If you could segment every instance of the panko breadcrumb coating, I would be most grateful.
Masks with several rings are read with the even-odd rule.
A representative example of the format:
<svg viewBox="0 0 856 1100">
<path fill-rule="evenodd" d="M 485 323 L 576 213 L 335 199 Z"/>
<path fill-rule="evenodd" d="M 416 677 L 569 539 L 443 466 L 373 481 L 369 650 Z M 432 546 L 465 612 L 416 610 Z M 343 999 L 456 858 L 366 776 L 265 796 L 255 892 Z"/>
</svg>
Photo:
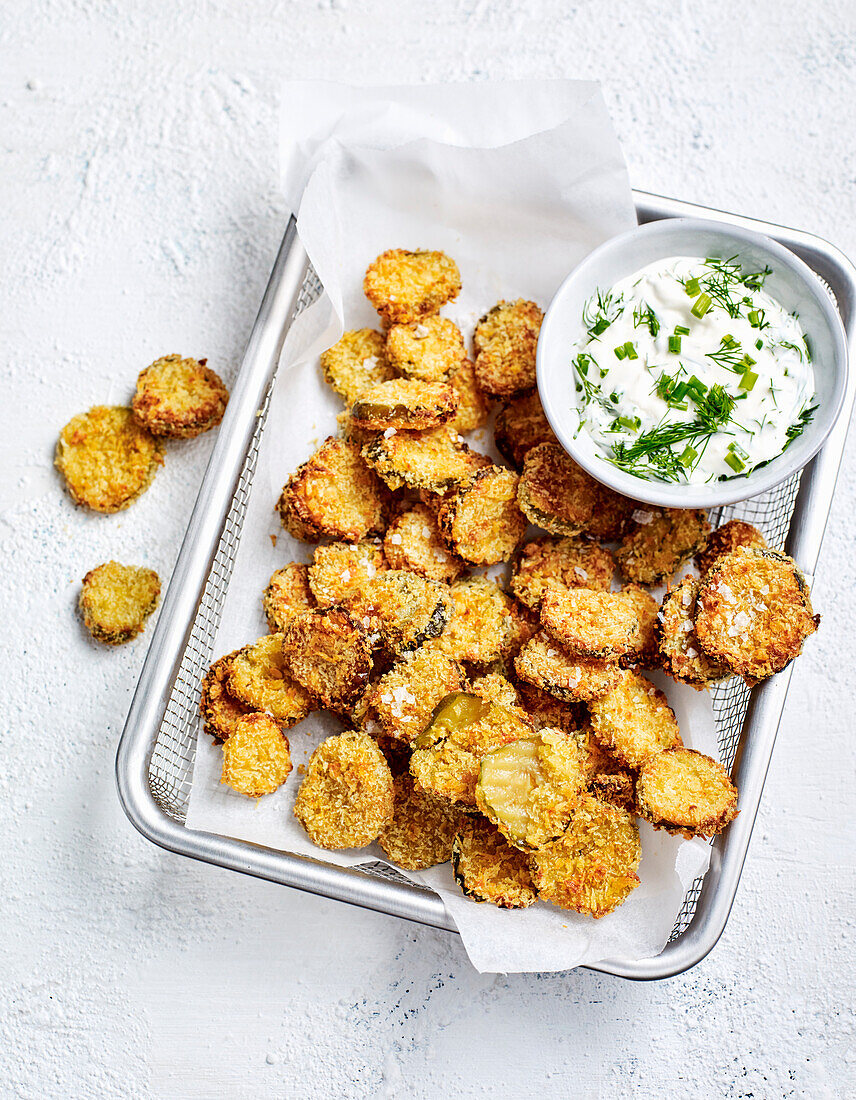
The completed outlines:
<svg viewBox="0 0 856 1100">
<path fill-rule="evenodd" d="M 308 569 L 308 583 L 319 607 L 329 607 L 361 595 L 370 581 L 380 572 L 388 567 L 381 545 L 376 541 L 365 540 L 355 543 L 341 542 L 316 546 L 312 562 Z"/>
<path fill-rule="evenodd" d="M 496 447 L 502 456 L 512 465 L 520 470 L 526 455 L 533 447 L 546 442 L 554 443 L 558 442 L 546 418 L 537 389 L 532 390 L 512 399 L 501 408 L 496 417 L 494 429 Z"/>
<path fill-rule="evenodd" d="M 456 392 L 458 403 L 457 413 L 449 422 L 449 427 L 460 433 L 471 432 L 481 427 L 487 422 L 490 412 L 489 402 L 478 386 L 472 361 L 466 360 L 452 371 L 447 380 Z"/>
<path fill-rule="evenodd" d="M 459 578 L 465 572 L 465 563 L 455 554 L 448 551 L 440 536 L 435 513 L 424 504 L 417 503 L 397 515 L 390 523 L 384 536 L 383 549 L 385 557 L 391 568 L 406 570 L 417 573 L 426 579 L 449 583 Z"/>
<path fill-rule="evenodd" d="M 535 354 L 543 313 L 535 303 L 519 299 L 513 302 L 501 301 L 482 317 L 475 329 L 474 342 L 476 351 L 475 374 L 482 391 L 495 398 L 508 398 L 535 387 Z"/>
<path fill-rule="evenodd" d="M 94 568 L 84 576 L 79 599 L 79 606 L 85 626 L 96 640 L 111 645 L 118 645 L 129 641 L 141 633 L 148 618 L 157 607 L 161 588 L 158 574 L 153 570 L 141 567 L 126 566 L 111 560 Z"/>
<path fill-rule="evenodd" d="M 457 297 L 461 287 L 460 273 L 456 263 L 442 251 L 392 249 L 381 254 L 369 265 L 364 278 L 364 293 L 379 314 L 386 325 L 404 324 L 420 320 L 438 312 L 443 305 Z"/>
<path fill-rule="evenodd" d="M 521 549 L 514 563 L 510 587 L 519 600 L 533 610 L 537 610 L 547 591 L 562 593 L 574 588 L 609 591 L 614 572 L 614 562 L 609 551 L 597 543 L 578 538 L 541 537 L 526 543 Z"/>
<path fill-rule="evenodd" d="M 461 441 L 456 432 L 447 425 L 438 428 L 408 432 L 392 430 L 379 434 L 362 448 L 362 456 L 391 490 L 407 487 L 442 494 L 465 482 L 480 468 L 493 465 L 488 457 L 473 451 Z"/>
<path fill-rule="evenodd" d="M 282 635 L 277 633 L 264 636 L 254 643 L 244 647 L 231 657 L 226 687 L 229 693 L 251 709 L 270 713 L 283 728 L 288 728 L 303 720 L 313 709 L 311 697 L 305 690 L 287 676 L 281 647 Z"/>
<path fill-rule="evenodd" d="M 664 670 L 677 681 L 685 683 L 699 690 L 728 676 L 728 669 L 708 658 L 701 648 L 695 633 L 693 621 L 695 615 L 699 582 L 693 576 L 687 576 L 665 596 L 658 616 L 657 629 L 658 645 Z"/>
<path fill-rule="evenodd" d="M 233 733 L 239 720 L 253 710 L 232 696 L 227 689 L 227 683 L 231 670 L 231 661 L 238 651 L 220 658 L 212 664 L 202 681 L 200 696 L 200 711 L 203 721 L 204 730 L 218 743 L 226 741 Z"/>
<path fill-rule="evenodd" d="M 461 662 L 476 665 L 484 665 L 504 658 L 518 625 L 515 618 L 513 601 L 493 579 L 481 576 L 464 579 L 452 584 L 449 589 L 453 604 L 452 614 L 438 644 L 446 655 Z"/>
<path fill-rule="evenodd" d="M 218 375 L 206 365 L 207 359 L 182 358 L 179 354 L 172 354 L 157 360 L 139 374 L 132 409 L 136 420 L 154 435 L 172 438 L 192 438 L 218 425 L 222 420 L 229 397 L 227 389 Z"/>
<path fill-rule="evenodd" d="M 722 831 L 737 814 L 738 793 L 722 765 L 710 757 L 687 748 L 675 748 L 656 755 L 642 768 L 637 785 L 639 813 L 658 828 L 690 838 L 694 836 L 710 837 Z"/>
<path fill-rule="evenodd" d="M 615 557 L 622 574 L 627 581 L 651 586 L 659 584 L 672 576 L 684 561 L 693 556 L 704 543 L 710 530 L 710 525 L 704 512 L 696 509 L 646 509 L 640 507 L 633 512 L 634 524 L 625 536 L 616 552 Z"/>
<path fill-rule="evenodd" d="M 524 459 L 518 494 L 520 508 L 531 522 L 556 535 L 575 536 L 589 529 L 600 496 L 598 483 L 570 458 L 558 443 L 542 443 L 528 450 Z"/>
<path fill-rule="evenodd" d="M 320 361 L 322 370 L 328 383 L 341 396 L 350 407 L 367 387 L 395 377 L 395 372 L 390 366 L 386 358 L 385 341 L 383 334 L 374 330 L 367 328 L 345 332 L 336 344 L 321 354 Z"/>
<path fill-rule="evenodd" d="M 365 730 L 375 736 L 376 728 L 390 736 L 409 743 L 423 732 L 430 720 L 436 706 L 450 693 L 466 689 L 466 678 L 460 665 L 435 649 L 420 648 L 395 664 L 390 670 L 368 688 L 363 700 L 365 708 Z"/>
<path fill-rule="evenodd" d="M 263 607 L 271 632 L 280 632 L 294 612 L 310 609 L 316 607 L 316 601 L 309 586 L 308 567 L 302 563 L 292 562 L 275 571 L 262 597 Z"/>
<path fill-rule="evenodd" d="M 598 777 L 602 778 L 607 775 L 622 775 L 627 774 L 625 767 L 598 741 L 587 719 L 572 734 L 577 744 L 587 781 L 592 784 Z"/>
<path fill-rule="evenodd" d="M 452 862 L 454 878 L 464 894 L 476 902 L 488 902 L 500 908 L 511 909 L 528 907 L 538 899 L 537 892 L 533 886 L 526 855 L 508 844 L 496 828 L 483 818 L 474 816 L 462 820 L 455 836 L 452 853 Z"/>
<path fill-rule="evenodd" d="M 441 535 L 448 549 L 474 565 L 488 565 L 510 560 L 525 531 L 528 524 L 517 503 L 518 476 L 510 471 L 494 466 L 488 466 L 478 471 L 440 507 L 437 519 Z"/>
<path fill-rule="evenodd" d="M 445 862 L 451 858 L 453 842 L 462 817 L 440 801 L 433 798 L 417 787 L 409 773 L 394 777 L 394 810 L 392 822 L 385 827 L 378 837 L 378 844 L 392 862 L 407 870 L 425 869 Z"/>
<path fill-rule="evenodd" d="M 221 781 L 239 793 L 254 798 L 258 798 L 276 791 L 286 780 L 292 769 L 289 743 L 279 726 L 269 715 L 262 713 L 250 713 L 239 719 L 231 735 L 223 745 L 223 760 Z"/>
<path fill-rule="evenodd" d="M 399 378 L 369 386 L 356 400 L 351 408 L 351 421 L 357 428 L 384 431 L 389 429 L 404 430 L 421 430 L 440 426 L 452 419 L 457 409 L 457 395 L 453 387 L 443 382 L 428 382 L 415 379 Z"/>
<path fill-rule="evenodd" d="M 75 416 L 61 431 L 56 448 L 55 465 L 64 478 L 68 492 L 75 503 L 103 513 L 114 513 L 128 507 L 131 502 L 148 488 L 158 467 L 163 463 L 163 444 L 136 420 L 130 408 L 122 407 L 95 406 L 85 413 Z"/>
<path fill-rule="evenodd" d="M 626 771 L 618 771 L 609 773 L 599 773 L 592 776 L 588 784 L 588 792 L 602 801 L 634 814 L 636 813 L 634 773 Z"/>
<path fill-rule="evenodd" d="M 377 634 L 385 647 L 393 654 L 403 654 L 442 634 L 452 614 L 453 606 L 451 595 L 447 586 L 404 570 L 388 570 L 378 573 L 368 582 L 360 595 L 347 601 L 349 608 L 370 634 Z"/>
<path fill-rule="evenodd" d="M 767 549 L 766 540 L 759 530 L 750 523 L 736 519 L 731 519 L 710 533 L 703 547 L 695 554 L 695 562 L 698 568 L 700 577 L 704 576 L 716 560 L 724 554 L 744 546 L 756 549 Z"/>
<path fill-rule="evenodd" d="M 392 326 L 386 335 L 386 352 L 388 360 L 392 367 L 407 377 L 433 382 L 444 381 L 450 373 L 466 361 L 467 355 L 460 330 L 451 320 L 437 316 L 431 316 L 416 322 Z"/>
<path fill-rule="evenodd" d="M 364 693 L 372 668 L 372 647 L 363 628 L 342 608 L 296 612 L 287 622 L 281 636 L 284 669 L 287 675 L 306 690 L 323 707 L 340 710 L 355 702 Z"/>
<path fill-rule="evenodd" d="M 519 702 L 537 730 L 545 728 L 555 728 L 566 734 L 574 733 L 587 724 L 587 710 L 584 704 L 565 702 L 528 683 L 520 682 L 517 686 Z"/>
<path fill-rule="evenodd" d="M 614 660 L 628 653 L 639 633 L 639 621 L 631 605 L 619 595 L 585 588 L 572 588 L 564 592 L 550 591 L 545 595 L 540 612 L 541 621 L 548 634 L 558 642 L 569 656 L 592 660 Z"/>
<path fill-rule="evenodd" d="M 543 690 L 559 699 L 569 702 L 588 702 L 601 696 L 617 683 L 622 672 L 613 662 L 578 659 L 566 654 L 561 646 L 544 632 L 532 638 L 523 648 L 515 660 L 515 670 L 519 678 Z"/>
<path fill-rule="evenodd" d="M 618 684 L 589 704 L 591 724 L 596 736 L 606 748 L 629 768 L 641 768 L 653 755 L 681 744 L 677 720 L 664 694 L 644 677 L 634 671 L 622 670 Z"/>
<path fill-rule="evenodd" d="M 662 662 L 659 650 L 658 633 L 660 608 L 652 595 L 639 585 L 632 584 L 623 586 L 619 594 L 628 604 L 636 615 L 639 625 L 639 631 L 627 653 L 619 659 L 623 667 L 641 667 L 647 669 L 656 669 L 661 667 Z"/>
<path fill-rule="evenodd" d="M 520 701 L 517 690 L 509 680 L 499 672 L 493 671 L 471 680 L 470 691 L 484 699 L 510 710 L 520 709 Z M 528 720 L 528 715 L 524 710 L 524 714 Z"/>
</svg>

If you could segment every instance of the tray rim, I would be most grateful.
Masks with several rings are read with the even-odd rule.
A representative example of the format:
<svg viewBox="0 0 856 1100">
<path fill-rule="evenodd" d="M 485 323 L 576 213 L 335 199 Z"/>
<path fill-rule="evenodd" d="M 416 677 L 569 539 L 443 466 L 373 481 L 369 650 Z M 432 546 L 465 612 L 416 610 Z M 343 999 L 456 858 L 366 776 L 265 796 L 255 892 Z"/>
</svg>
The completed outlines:
<svg viewBox="0 0 856 1100">
<path fill-rule="evenodd" d="M 149 762 L 270 380 L 274 375 L 309 264 L 291 215 L 248 342 L 229 405 L 195 503 L 118 746 L 115 768 L 119 801 L 132 824 L 148 841 L 177 854 L 440 929 L 456 931 L 439 896 L 420 886 L 393 881 L 243 841 L 194 830 L 168 816 L 155 801 L 148 782 Z M 734 902 L 791 677 L 792 666 L 753 690 L 732 772 L 741 791 L 741 815 L 713 842 L 711 860 L 693 917 L 686 929 L 657 956 L 641 960 L 615 958 L 587 965 L 588 969 L 636 980 L 659 980 L 684 972 L 702 960 L 719 941 Z M 633 194 L 639 223 L 677 216 L 696 216 L 744 226 L 771 235 L 802 257 L 833 290 L 844 323 L 850 354 L 856 353 L 856 269 L 840 250 L 814 234 L 634 189 Z M 856 371 L 852 371 L 840 418 L 821 450 L 804 471 L 794 508 L 786 548 L 811 575 L 817 564 L 856 393 Z"/>
</svg>

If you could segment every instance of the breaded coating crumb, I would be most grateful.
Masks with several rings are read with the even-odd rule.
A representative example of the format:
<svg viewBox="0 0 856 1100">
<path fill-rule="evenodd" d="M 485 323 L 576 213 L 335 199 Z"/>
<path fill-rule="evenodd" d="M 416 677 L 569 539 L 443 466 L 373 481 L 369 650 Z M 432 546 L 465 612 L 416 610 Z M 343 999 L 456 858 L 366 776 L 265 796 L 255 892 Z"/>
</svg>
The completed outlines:
<svg viewBox="0 0 856 1100">
<path fill-rule="evenodd" d="M 218 375 L 206 365 L 207 359 L 182 358 L 179 354 L 172 354 L 157 360 L 139 374 L 132 409 L 137 421 L 154 435 L 172 438 L 192 438 L 218 425 L 222 420 L 229 397 L 227 389 Z"/>
<path fill-rule="evenodd" d="M 607 775 L 627 775 L 626 769 L 598 740 L 586 718 L 572 734 L 577 743 L 585 774 L 588 782 L 592 784 L 597 777 L 602 778 Z"/>
<path fill-rule="evenodd" d="M 312 593 L 319 607 L 329 607 L 361 595 L 370 581 L 388 566 L 381 546 L 378 542 L 367 540 L 354 543 L 342 542 L 316 546 L 313 561 L 308 570 L 308 580 Z"/>
<path fill-rule="evenodd" d="M 355 542 L 384 531 L 389 502 L 387 490 L 363 460 L 357 445 L 331 436 L 287 481 L 276 507 L 284 526 L 294 537 L 307 541 L 317 541 L 325 537 Z"/>
<path fill-rule="evenodd" d="M 431 382 L 444 381 L 450 373 L 466 361 L 467 355 L 460 330 L 451 320 L 437 316 L 430 316 L 421 321 L 392 326 L 387 333 L 386 344 L 387 357 L 392 367 L 407 377 Z"/>
<path fill-rule="evenodd" d="M 609 591 L 614 572 L 614 563 L 611 553 L 597 543 L 578 538 L 542 537 L 526 543 L 522 548 L 515 562 L 510 587 L 519 600 L 533 610 L 537 610 L 548 591 L 562 593 L 574 588 L 586 588 L 594 590 Z"/>
<path fill-rule="evenodd" d="M 422 430 L 440 426 L 452 419 L 457 410 L 457 394 L 453 387 L 443 382 L 427 382 L 415 379 L 403 379 L 399 378 L 369 386 L 356 400 L 351 410 L 351 421 L 357 428 L 383 431 L 391 429 L 400 430 Z"/>
<path fill-rule="evenodd" d="M 452 614 L 453 602 L 447 586 L 403 570 L 387 570 L 378 573 L 365 587 L 362 593 L 347 602 L 354 615 L 371 634 L 377 634 L 385 647 L 393 654 L 403 654 L 442 634 Z"/>
<path fill-rule="evenodd" d="M 558 443 L 544 413 L 537 388 L 508 401 L 498 412 L 495 422 L 495 444 L 501 455 L 512 465 L 520 469 L 529 450 L 542 443 Z"/>
<path fill-rule="evenodd" d="M 394 803 L 392 774 L 382 752 L 373 739 L 364 733 L 348 731 L 328 738 L 313 752 L 295 802 L 294 813 L 314 844 L 330 850 L 363 847 L 372 843 L 393 819 Z"/>
<path fill-rule="evenodd" d="M 820 620 L 813 612 L 807 582 L 793 559 L 774 551 L 742 547 L 717 559 L 701 582 L 696 603 L 695 632 L 702 650 L 713 660 L 724 665 L 751 685 L 780 671 L 800 653 L 805 639 L 816 630 Z"/>
<path fill-rule="evenodd" d="M 541 604 L 541 621 L 546 630 L 561 646 L 568 655 L 589 660 L 614 660 L 628 653 L 639 634 L 639 622 L 633 609 L 620 595 L 583 588 L 573 588 L 563 592 L 549 591 Z"/>
<path fill-rule="evenodd" d="M 200 713 L 202 717 L 204 730 L 218 743 L 226 741 L 233 733 L 239 720 L 253 710 L 232 696 L 226 687 L 231 670 L 231 661 L 238 651 L 220 658 L 212 664 L 202 681 L 200 695 Z"/>
<path fill-rule="evenodd" d="M 448 861 L 451 857 L 454 839 L 462 817 L 442 802 L 433 798 L 417 787 L 409 774 L 402 774 L 394 779 L 394 813 L 392 822 L 383 829 L 378 838 L 379 845 L 391 861 L 407 870 L 423 869 Z"/>
<path fill-rule="evenodd" d="M 684 561 L 691 557 L 704 543 L 710 530 L 710 525 L 704 512 L 696 509 L 637 509 L 634 513 L 634 525 L 626 534 L 614 556 L 626 581 L 651 586 L 659 584 L 672 576 Z"/>
<path fill-rule="evenodd" d="M 221 781 L 239 793 L 254 798 L 258 798 L 276 791 L 286 780 L 292 769 L 289 743 L 279 726 L 268 714 L 251 712 L 238 720 L 232 733 L 223 746 L 223 761 Z"/>
<path fill-rule="evenodd" d="M 575 536 L 589 529 L 600 495 L 598 483 L 570 458 L 558 443 L 542 443 L 530 449 L 525 456 L 518 491 L 519 506 L 530 521 L 555 535 Z"/>
<path fill-rule="evenodd" d="M 477 565 L 488 565 L 509 560 L 526 530 L 527 523 L 517 504 L 518 476 L 510 471 L 494 466 L 489 466 L 480 470 L 439 508 L 438 526 L 447 548 L 468 562 Z"/>
<path fill-rule="evenodd" d="M 350 414 L 350 409 L 338 414 L 336 418 L 340 437 L 346 441 L 354 444 L 361 449 L 376 438 L 377 432 L 367 429 L 362 429 L 355 425 Z"/>
<path fill-rule="evenodd" d="M 488 457 L 473 451 L 459 439 L 456 432 L 447 425 L 438 428 L 409 432 L 381 433 L 362 448 L 362 456 L 392 490 L 407 487 L 442 494 L 465 482 L 479 469 L 493 465 Z"/>
<path fill-rule="evenodd" d="M 538 336 L 543 316 L 541 309 L 533 302 L 519 299 L 513 302 L 501 301 L 482 317 L 475 329 L 474 342 L 476 351 L 475 374 L 482 391 L 495 398 L 508 398 L 532 388 L 536 384 L 535 357 Z"/>
<path fill-rule="evenodd" d="M 487 577 L 471 577 L 454 583 L 449 587 L 453 603 L 453 611 L 449 622 L 438 644 L 442 651 L 455 660 L 474 665 L 484 665 L 503 658 L 512 639 L 512 632 L 517 629 L 513 601 L 499 586 L 497 582 Z"/>
<path fill-rule="evenodd" d="M 421 648 L 396 663 L 391 670 L 370 686 L 364 697 L 366 716 L 364 729 L 375 736 L 377 727 L 389 736 L 410 743 L 423 732 L 430 721 L 435 708 L 447 695 L 466 688 L 466 678 L 460 665 L 434 648 Z"/>
<path fill-rule="evenodd" d="M 644 677 L 633 671 L 622 669 L 618 683 L 603 695 L 589 704 L 591 724 L 595 734 L 604 746 L 629 768 L 641 768 L 653 755 L 681 744 L 677 720 L 664 694 Z"/>
<path fill-rule="evenodd" d="M 341 396 L 350 407 L 368 386 L 396 377 L 387 360 L 383 333 L 366 328 L 345 332 L 335 345 L 323 352 L 320 358 L 321 368 L 328 383 Z"/>
<path fill-rule="evenodd" d="M 438 312 L 443 305 L 457 297 L 461 287 L 460 271 L 454 261 L 441 251 L 391 249 L 378 256 L 368 267 L 364 280 L 364 293 L 387 326 L 418 321 Z"/>
<path fill-rule="evenodd" d="M 533 881 L 541 897 L 559 907 L 601 918 L 616 909 L 640 883 L 637 871 L 642 856 L 638 830 L 632 816 L 627 811 L 606 803 L 591 795 L 585 795 L 581 799 L 571 827 L 557 843 L 532 854 L 529 858 Z"/>
<path fill-rule="evenodd" d="M 449 583 L 459 578 L 465 571 L 465 564 L 459 557 L 447 550 L 440 536 L 435 513 L 424 504 L 417 503 L 397 516 L 391 521 L 384 537 L 383 551 L 390 568 L 413 571 L 426 579 Z"/>
<path fill-rule="evenodd" d="M 655 599 L 642 586 L 631 584 L 623 587 L 619 595 L 626 601 L 636 615 L 639 625 L 639 631 L 629 650 L 620 660 L 622 667 L 641 667 L 647 669 L 656 669 L 661 667 L 662 661 L 659 650 L 658 633 L 660 609 Z"/>
<path fill-rule="evenodd" d="M 695 562 L 702 578 L 719 557 L 743 546 L 756 549 L 767 549 L 766 540 L 759 530 L 751 524 L 737 519 L 731 519 L 709 534 L 705 544 L 695 555 Z"/>
<path fill-rule="evenodd" d="M 565 734 L 572 734 L 587 724 L 587 711 L 584 704 L 565 702 L 530 684 L 523 682 L 516 685 L 520 703 L 537 730 L 548 728 L 558 729 Z"/>
<path fill-rule="evenodd" d="M 300 563 L 292 562 L 275 571 L 262 597 L 264 612 L 271 631 L 275 633 L 281 631 L 288 620 L 294 612 L 310 609 L 316 607 L 316 601 L 310 589 L 307 565 Z"/>
<path fill-rule="evenodd" d="M 687 748 L 675 748 L 659 754 L 647 762 L 640 773 L 637 790 L 640 814 L 656 827 L 690 838 L 694 836 L 712 836 L 722 831 L 737 814 L 738 793 L 723 766 L 710 757 Z"/>
<path fill-rule="evenodd" d="M 147 620 L 157 607 L 161 588 L 158 574 L 153 570 L 141 567 L 126 566 L 111 560 L 94 568 L 84 576 L 79 599 L 79 606 L 85 626 L 96 640 L 113 646 L 125 643 L 141 633 Z"/>
<path fill-rule="evenodd" d="M 693 576 L 687 576 L 665 596 L 657 619 L 657 631 L 658 645 L 664 670 L 677 681 L 685 683 L 699 690 L 730 675 L 727 668 L 710 660 L 702 650 L 696 637 L 693 620 L 695 615 L 699 583 Z"/>
<path fill-rule="evenodd" d="M 86 413 L 75 416 L 61 431 L 56 448 L 55 465 L 65 479 L 66 487 L 75 503 L 103 513 L 114 513 L 125 508 L 148 488 L 159 465 L 163 464 L 163 444 L 135 419 L 131 409 L 123 407 L 95 406 Z"/>
<path fill-rule="evenodd" d="M 532 638 L 523 648 L 515 661 L 515 670 L 519 678 L 543 690 L 559 699 L 569 702 L 587 702 L 597 698 L 605 693 L 619 681 L 622 672 L 615 663 L 604 661 L 584 660 L 572 657 L 564 652 L 561 646 L 544 632 Z"/>
<path fill-rule="evenodd" d="M 321 706 L 333 709 L 342 709 L 355 702 L 364 693 L 372 668 L 372 649 L 365 630 L 342 608 L 296 612 L 287 622 L 281 636 L 281 644 L 286 674 L 303 687 Z"/>
<path fill-rule="evenodd" d="M 488 420 L 490 409 L 488 401 L 479 388 L 472 362 L 466 360 L 449 374 L 448 382 L 455 389 L 458 400 L 458 408 L 456 414 L 449 423 L 449 427 L 460 433 L 466 433 L 482 427 Z"/>
<path fill-rule="evenodd" d="M 508 844 L 496 828 L 483 818 L 473 816 L 462 820 L 454 840 L 452 862 L 454 878 L 464 894 L 476 902 L 488 902 L 500 908 L 511 909 L 526 908 L 539 898 L 533 886 L 526 855 Z"/>
<path fill-rule="evenodd" d="M 287 676 L 281 646 L 282 634 L 276 633 L 264 636 L 254 643 L 244 647 L 232 656 L 226 686 L 229 693 L 251 709 L 270 713 L 283 728 L 288 728 L 303 720 L 313 709 L 311 697 L 303 688 Z"/>
<path fill-rule="evenodd" d="M 470 687 L 471 692 L 486 700 L 510 710 L 520 709 L 520 700 L 515 686 L 501 673 L 493 671 L 472 680 Z"/>
<path fill-rule="evenodd" d="M 626 771 L 594 774 L 589 780 L 588 787 L 589 792 L 603 802 L 613 805 L 632 814 L 636 813 L 634 774 Z"/>
</svg>

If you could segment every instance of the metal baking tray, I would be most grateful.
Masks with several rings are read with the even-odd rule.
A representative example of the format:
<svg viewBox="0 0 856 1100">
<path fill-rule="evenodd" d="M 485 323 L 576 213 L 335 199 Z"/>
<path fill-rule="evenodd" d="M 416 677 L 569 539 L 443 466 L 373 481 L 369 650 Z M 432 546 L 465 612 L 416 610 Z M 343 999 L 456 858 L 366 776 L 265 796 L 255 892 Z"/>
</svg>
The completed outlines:
<svg viewBox="0 0 856 1100">
<path fill-rule="evenodd" d="M 442 929 L 455 930 L 438 895 L 405 880 L 383 863 L 350 870 L 238 840 L 189 829 L 184 825 L 197 739 L 199 682 L 210 661 L 222 607 L 234 563 L 272 385 L 286 333 L 294 317 L 320 294 L 321 288 L 301 246 L 293 217 L 287 226 L 185 536 L 119 744 L 116 767 L 119 796 L 129 819 L 146 838 L 168 850 L 244 873 Z M 713 690 L 720 751 L 740 791 L 740 814 L 712 844 L 710 869 L 688 892 L 668 944 L 659 956 L 643 960 L 615 957 L 591 968 L 630 979 L 662 979 L 689 969 L 707 955 L 723 931 L 735 897 L 787 693 L 791 667 L 750 691 L 737 679 Z M 762 528 L 771 545 L 784 547 L 811 577 L 816 568 L 856 391 L 856 371 L 852 371 L 840 419 L 821 451 L 803 471 L 766 494 L 714 512 L 710 519 L 746 518 Z M 841 312 L 851 353 L 856 349 L 856 269 L 837 249 L 811 234 L 641 192 L 633 192 L 640 223 L 681 216 L 704 217 L 766 233 L 797 253 L 822 279 Z"/>
</svg>

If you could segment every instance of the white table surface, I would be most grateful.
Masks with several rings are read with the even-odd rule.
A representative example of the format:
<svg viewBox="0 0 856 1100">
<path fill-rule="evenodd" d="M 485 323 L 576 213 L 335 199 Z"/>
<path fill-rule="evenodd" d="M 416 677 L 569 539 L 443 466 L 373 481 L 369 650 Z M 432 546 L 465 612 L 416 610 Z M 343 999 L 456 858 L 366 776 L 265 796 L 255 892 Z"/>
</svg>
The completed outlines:
<svg viewBox="0 0 856 1100">
<path fill-rule="evenodd" d="M 90 566 L 114 556 L 170 573 L 212 439 L 174 445 L 151 491 L 125 513 L 105 518 L 74 510 L 50 467 L 56 432 L 73 414 L 95 403 L 126 401 L 138 370 L 168 351 L 203 356 L 231 382 L 286 216 L 277 189 L 277 88 L 283 76 L 399 81 L 559 75 L 601 79 L 636 186 L 812 230 L 856 256 L 856 6 L 836 0 L 696 3 L 443 0 L 418 5 L 400 0 L 214 0 L 198 4 L 145 0 L 133 5 L 34 0 L 4 7 L 0 33 L 0 232 L 3 241 L 0 535 L 4 563 L 0 826 L 4 851 L 0 912 L 0 1095 L 18 1097 L 466 1097 L 517 1095 L 600 1097 L 844 1097 L 856 1093 L 853 1028 L 854 619 L 856 615 L 856 455 L 848 448 L 814 593 L 825 621 L 798 664 L 735 910 L 718 948 L 692 972 L 664 983 L 637 985 L 583 971 L 557 976 L 478 977 L 456 938 L 186 861 L 155 849 L 134 832 L 119 808 L 112 779 L 115 746 L 146 649 L 146 636 L 116 652 L 90 643 L 73 613 L 81 576 Z"/>
</svg>

